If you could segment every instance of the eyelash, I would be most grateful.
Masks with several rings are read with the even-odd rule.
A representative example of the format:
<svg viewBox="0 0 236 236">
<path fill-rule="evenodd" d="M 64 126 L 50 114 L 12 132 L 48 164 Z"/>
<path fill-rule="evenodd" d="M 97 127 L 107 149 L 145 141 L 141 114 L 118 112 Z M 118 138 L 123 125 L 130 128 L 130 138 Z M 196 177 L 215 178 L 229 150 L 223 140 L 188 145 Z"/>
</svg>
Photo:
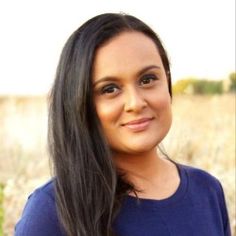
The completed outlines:
<svg viewBox="0 0 236 236">
<path fill-rule="evenodd" d="M 140 84 L 141 86 L 143 81 L 144 81 L 148 82 L 146 81 L 149 81 L 149 83 L 144 83 L 143 86 L 147 86 L 152 84 L 152 82 L 155 82 L 153 81 L 158 80 L 157 76 L 153 74 L 146 74 L 148 75 L 144 75 L 140 80 Z"/>
<path fill-rule="evenodd" d="M 107 84 L 109 85 L 105 85 L 105 86 L 101 88 L 101 94 L 109 94 L 114 93 L 114 91 L 114 89 L 119 89 L 117 85 L 115 84 Z M 110 89 L 112 89 L 113 91 L 111 92 L 112 91 L 109 92 Z"/>
</svg>

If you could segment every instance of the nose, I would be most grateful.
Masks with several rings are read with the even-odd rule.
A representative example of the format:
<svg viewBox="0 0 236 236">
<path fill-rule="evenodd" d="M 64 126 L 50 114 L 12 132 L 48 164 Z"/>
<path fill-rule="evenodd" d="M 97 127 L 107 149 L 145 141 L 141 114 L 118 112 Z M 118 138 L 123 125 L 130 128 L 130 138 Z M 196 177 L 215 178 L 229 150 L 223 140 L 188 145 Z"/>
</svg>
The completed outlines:
<svg viewBox="0 0 236 236">
<path fill-rule="evenodd" d="M 127 90 L 125 96 L 124 110 L 127 112 L 134 112 L 138 113 L 144 109 L 147 105 L 147 103 L 141 91 L 140 91 L 136 88 L 130 88 L 128 89 Z"/>
</svg>

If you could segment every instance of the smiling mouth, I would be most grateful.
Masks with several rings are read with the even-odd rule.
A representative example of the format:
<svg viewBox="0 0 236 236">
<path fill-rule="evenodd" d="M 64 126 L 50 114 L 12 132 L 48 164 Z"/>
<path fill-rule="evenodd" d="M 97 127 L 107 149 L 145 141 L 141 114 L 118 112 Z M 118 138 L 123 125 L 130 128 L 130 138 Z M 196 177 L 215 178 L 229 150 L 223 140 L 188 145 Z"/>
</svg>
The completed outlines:
<svg viewBox="0 0 236 236">
<path fill-rule="evenodd" d="M 126 123 L 122 125 L 123 127 L 127 128 L 132 131 L 137 132 L 143 131 L 143 130 L 147 129 L 149 125 L 153 119 L 154 118 L 141 118 L 143 119 L 134 120 Z"/>
</svg>

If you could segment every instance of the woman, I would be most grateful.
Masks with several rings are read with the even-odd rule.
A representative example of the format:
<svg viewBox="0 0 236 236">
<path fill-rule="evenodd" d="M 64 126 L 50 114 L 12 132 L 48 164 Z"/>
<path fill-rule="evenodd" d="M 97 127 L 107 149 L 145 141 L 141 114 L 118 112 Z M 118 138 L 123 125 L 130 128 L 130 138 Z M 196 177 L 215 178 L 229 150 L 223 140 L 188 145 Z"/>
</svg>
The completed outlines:
<svg viewBox="0 0 236 236">
<path fill-rule="evenodd" d="M 95 236 L 116 235 L 120 236 L 189 235 L 230 235 L 229 224 L 223 191 L 218 180 L 203 171 L 181 165 L 159 155 L 155 149 L 167 134 L 171 124 L 171 76 L 168 58 L 159 38 L 148 26 L 135 17 L 121 14 L 102 14 L 89 20 L 70 36 L 62 52 L 54 85 L 51 92 L 49 122 L 49 144 L 55 172 L 55 178 L 35 191 L 28 200 L 21 219 L 16 226 L 15 235 L 44 235 Z"/>
</svg>

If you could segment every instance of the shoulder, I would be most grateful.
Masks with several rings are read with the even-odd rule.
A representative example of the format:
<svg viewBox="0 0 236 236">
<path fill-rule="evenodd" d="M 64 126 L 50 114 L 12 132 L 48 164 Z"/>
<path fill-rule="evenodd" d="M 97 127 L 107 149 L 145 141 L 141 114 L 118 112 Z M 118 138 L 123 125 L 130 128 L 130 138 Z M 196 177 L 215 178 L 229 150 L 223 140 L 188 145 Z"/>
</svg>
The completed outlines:
<svg viewBox="0 0 236 236">
<path fill-rule="evenodd" d="M 181 175 L 184 176 L 183 178 L 187 179 L 188 187 L 188 196 L 191 196 L 191 198 L 201 202 L 201 204 L 204 203 L 206 207 L 207 206 L 213 206 L 214 212 L 216 212 L 218 208 L 221 214 L 225 232 L 228 232 L 224 235 L 230 235 L 230 227 L 227 208 L 224 193 L 222 186 L 220 182 L 217 178 L 206 171 L 201 169 L 188 166 L 184 165 L 178 165 L 180 170 Z"/>
<path fill-rule="evenodd" d="M 55 198 L 54 185 L 54 181 L 52 180 L 38 188 L 29 196 L 21 217 L 15 228 L 15 236 L 20 236 L 25 235 L 23 236 L 32 235 L 38 236 L 45 235 L 62 235 L 60 232 L 60 225 L 58 219 L 56 208 Z"/>
<path fill-rule="evenodd" d="M 180 170 L 184 171 L 187 175 L 197 181 L 200 180 L 202 181 L 203 180 L 207 182 L 210 182 L 214 184 L 219 184 L 219 180 L 214 176 L 205 170 L 198 168 L 190 166 L 180 164 L 178 165 L 180 169 Z"/>
<path fill-rule="evenodd" d="M 208 172 L 204 170 L 197 168 L 184 165 L 179 165 L 180 172 L 182 176 L 182 177 L 187 183 L 188 194 L 194 198 L 203 199 L 203 198 L 219 204 L 221 208 L 226 208 L 224 192 L 221 184 L 219 180 L 214 176 Z"/>
<path fill-rule="evenodd" d="M 54 179 L 52 179 L 43 185 L 34 190 L 32 194 L 28 197 L 28 200 L 32 198 L 39 198 L 41 197 L 46 198 L 44 197 L 51 199 L 53 201 L 55 200 L 54 185 Z"/>
<path fill-rule="evenodd" d="M 180 170 L 182 173 L 183 176 L 184 174 L 187 178 L 189 184 L 189 188 L 201 190 L 201 189 L 205 191 L 206 190 L 216 192 L 217 194 L 221 194 L 223 192 L 221 184 L 219 180 L 214 176 L 208 172 L 204 170 L 194 167 L 183 165 L 179 165 Z"/>
<path fill-rule="evenodd" d="M 32 214 L 30 215 L 37 213 L 37 214 L 41 214 L 44 212 L 42 211 L 47 211 L 52 210 L 55 204 L 54 181 L 52 180 L 42 186 L 38 188 L 29 196 L 23 212 L 23 216 L 28 214 Z M 40 209 L 40 211 L 35 211 L 36 209 Z"/>
</svg>

